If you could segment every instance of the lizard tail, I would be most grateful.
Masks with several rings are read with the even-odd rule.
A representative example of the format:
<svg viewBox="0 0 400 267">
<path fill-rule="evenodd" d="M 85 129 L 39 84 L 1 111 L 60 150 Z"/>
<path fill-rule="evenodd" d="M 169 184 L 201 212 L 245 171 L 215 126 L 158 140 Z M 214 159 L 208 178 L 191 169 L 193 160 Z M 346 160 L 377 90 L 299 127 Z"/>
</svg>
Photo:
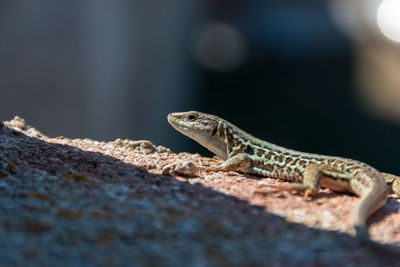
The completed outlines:
<svg viewBox="0 0 400 267">
<path fill-rule="evenodd" d="M 385 180 L 378 174 L 375 174 L 375 179 L 371 179 L 373 184 L 365 191 L 358 194 L 361 198 L 358 203 L 353 213 L 352 223 L 357 237 L 361 239 L 369 239 L 369 235 L 367 227 L 366 222 L 370 215 L 372 214 L 386 203 L 387 196 L 388 192 L 388 188 Z M 369 175 L 370 177 L 373 175 Z"/>
</svg>

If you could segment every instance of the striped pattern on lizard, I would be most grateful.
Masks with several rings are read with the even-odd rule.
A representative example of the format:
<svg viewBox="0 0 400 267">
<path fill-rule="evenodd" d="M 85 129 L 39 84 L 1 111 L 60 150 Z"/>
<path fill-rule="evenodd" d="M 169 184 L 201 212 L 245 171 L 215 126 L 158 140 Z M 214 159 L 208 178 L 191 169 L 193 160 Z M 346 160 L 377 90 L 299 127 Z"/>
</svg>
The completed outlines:
<svg viewBox="0 0 400 267">
<path fill-rule="evenodd" d="M 168 121 L 176 130 L 193 139 L 211 151 L 218 157 L 225 161 L 222 165 L 215 167 L 198 167 L 202 169 L 212 171 L 237 171 L 285 180 L 293 183 L 289 188 L 305 192 L 305 197 L 318 191 L 319 187 L 328 188 L 335 191 L 355 194 L 361 198 L 353 212 L 352 223 L 356 236 L 365 239 L 369 239 L 366 221 L 370 215 L 385 204 L 388 192 L 393 192 L 400 196 L 400 178 L 394 175 L 381 172 L 364 163 L 355 160 L 339 157 L 307 153 L 285 148 L 256 138 L 223 119 L 216 116 L 194 111 L 173 113 L 168 115 Z"/>
</svg>

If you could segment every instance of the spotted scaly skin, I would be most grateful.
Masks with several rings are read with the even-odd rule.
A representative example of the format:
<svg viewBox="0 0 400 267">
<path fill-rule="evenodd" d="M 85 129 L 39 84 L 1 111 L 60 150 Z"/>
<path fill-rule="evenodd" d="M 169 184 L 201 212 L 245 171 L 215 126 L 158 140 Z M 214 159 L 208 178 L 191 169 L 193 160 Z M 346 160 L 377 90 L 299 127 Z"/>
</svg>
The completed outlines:
<svg viewBox="0 0 400 267">
<path fill-rule="evenodd" d="M 353 213 L 352 223 L 357 236 L 363 239 L 369 239 L 366 221 L 371 214 L 385 204 L 388 192 L 393 192 L 400 196 L 400 177 L 390 174 L 382 173 L 366 164 L 355 160 L 345 158 L 300 152 L 282 147 L 259 139 L 254 137 L 225 120 L 216 116 L 194 111 L 168 114 L 168 121 L 176 130 L 193 139 L 208 149 L 225 162 L 217 167 L 203 167 L 202 169 L 213 171 L 237 171 L 285 180 L 293 183 L 290 188 L 306 192 L 305 196 L 318 191 L 319 187 L 323 187 L 340 192 L 353 193 L 361 198 Z"/>
</svg>

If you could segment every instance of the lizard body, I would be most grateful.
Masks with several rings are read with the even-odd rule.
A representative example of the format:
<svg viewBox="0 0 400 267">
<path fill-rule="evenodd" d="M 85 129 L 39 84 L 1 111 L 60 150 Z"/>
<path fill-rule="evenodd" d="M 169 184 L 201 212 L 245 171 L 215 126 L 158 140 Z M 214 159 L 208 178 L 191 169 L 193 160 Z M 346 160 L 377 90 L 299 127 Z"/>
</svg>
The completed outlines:
<svg viewBox="0 0 400 267">
<path fill-rule="evenodd" d="M 400 177 L 391 174 L 383 173 L 362 162 L 346 158 L 307 153 L 281 147 L 254 137 L 225 120 L 216 116 L 194 111 L 173 113 L 168 115 L 168 121 L 176 130 L 193 139 L 208 149 L 225 162 L 217 167 L 204 169 L 214 171 L 237 171 L 285 180 L 294 183 L 289 187 L 305 192 L 305 196 L 317 192 L 320 186 L 339 192 L 353 193 L 361 198 L 353 213 L 352 223 L 357 235 L 363 238 L 369 238 L 366 221 L 371 214 L 385 204 L 389 190 L 400 196 Z"/>
</svg>

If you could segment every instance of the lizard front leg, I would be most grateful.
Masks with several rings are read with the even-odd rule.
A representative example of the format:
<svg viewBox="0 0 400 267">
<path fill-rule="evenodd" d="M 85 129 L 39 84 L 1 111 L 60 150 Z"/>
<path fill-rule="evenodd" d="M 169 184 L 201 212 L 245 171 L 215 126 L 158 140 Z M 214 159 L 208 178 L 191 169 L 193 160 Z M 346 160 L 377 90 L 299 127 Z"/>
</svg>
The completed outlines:
<svg viewBox="0 0 400 267">
<path fill-rule="evenodd" d="M 248 154 L 244 153 L 240 153 L 228 159 L 224 162 L 224 163 L 218 166 L 212 167 L 203 167 L 199 166 L 198 168 L 201 170 L 212 171 L 231 171 L 244 170 L 250 167 L 251 165 L 252 160 L 250 156 Z"/>
</svg>

